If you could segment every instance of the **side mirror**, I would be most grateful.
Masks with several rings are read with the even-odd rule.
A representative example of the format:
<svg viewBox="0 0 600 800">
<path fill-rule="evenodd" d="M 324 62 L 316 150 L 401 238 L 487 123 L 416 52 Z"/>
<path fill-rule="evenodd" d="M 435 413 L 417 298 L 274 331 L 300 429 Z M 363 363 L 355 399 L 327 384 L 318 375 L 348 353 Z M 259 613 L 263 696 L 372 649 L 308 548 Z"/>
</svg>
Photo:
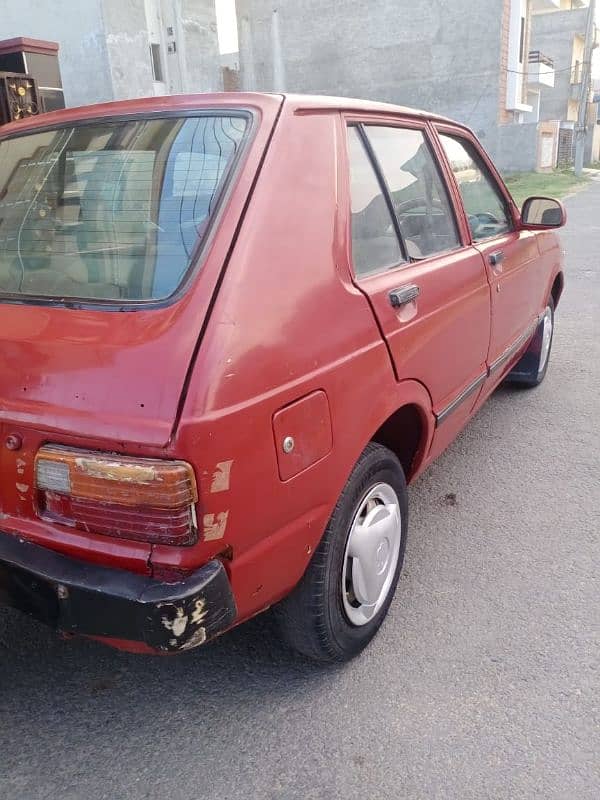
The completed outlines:
<svg viewBox="0 0 600 800">
<path fill-rule="evenodd" d="M 525 227 L 533 229 L 545 229 L 562 227 L 566 222 L 566 212 L 561 202 L 551 198 L 534 196 L 525 200 L 521 214 L 521 224 Z"/>
</svg>

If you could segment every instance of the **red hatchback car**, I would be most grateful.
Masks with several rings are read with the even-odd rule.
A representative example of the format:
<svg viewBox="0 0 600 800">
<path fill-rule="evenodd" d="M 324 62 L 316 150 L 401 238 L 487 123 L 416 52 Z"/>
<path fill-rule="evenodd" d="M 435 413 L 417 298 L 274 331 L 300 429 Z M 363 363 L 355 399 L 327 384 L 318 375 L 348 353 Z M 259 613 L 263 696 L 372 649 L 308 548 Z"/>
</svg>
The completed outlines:
<svg viewBox="0 0 600 800">
<path fill-rule="evenodd" d="M 565 223 L 563 207 L 551 198 L 530 198 L 520 212 L 471 131 L 442 117 L 384 104 L 335 98 L 249 94 L 226 94 L 152 99 L 63 111 L 3 127 L 0 139 L 0 600 L 66 633 L 92 637 L 133 652 L 187 651 L 273 605 L 284 636 L 302 653 L 321 660 L 344 660 L 362 650 L 386 616 L 401 571 L 407 535 L 407 486 L 453 439 L 503 379 L 535 387 L 545 377 L 552 340 L 554 311 L 563 287 L 561 248 L 553 229 Z"/>
</svg>

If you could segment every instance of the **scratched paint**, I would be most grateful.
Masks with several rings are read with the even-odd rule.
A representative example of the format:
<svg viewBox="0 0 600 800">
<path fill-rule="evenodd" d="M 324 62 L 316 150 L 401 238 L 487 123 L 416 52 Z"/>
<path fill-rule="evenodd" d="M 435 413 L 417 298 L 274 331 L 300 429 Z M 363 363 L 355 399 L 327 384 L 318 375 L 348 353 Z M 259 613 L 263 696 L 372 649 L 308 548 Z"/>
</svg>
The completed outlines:
<svg viewBox="0 0 600 800">
<path fill-rule="evenodd" d="M 216 493 L 229 490 L 230 484 L 230 478 L 231 468 L 233 464 L 233 460 L 227 460 L 229 461 L 218 462 L 213 473 L 210 491 L 212 493 Z"/>
<path fill-rule="evenodd" d="M 203 515 L 203 533 L 205 541 L 211 541 L 221 539 L 224 537 L 226 530 L 229 512 L 229 510 L 215 514 L 211 513 Z"/>
<path fill-rule="evenodd" d="M 182 608 L 177 608 L 176 615 L 172 620 L 165 616 L 164 615 L 161 619 L 163 626 L 168 630 L 172 631 L 175 637 L 179 638 L 185 632 L 189 619 L 188 615 L 185 615 Z"/>
<path fill-rule="evenodd" d="M 207 636 L 205 627 L 199 627 L 186 642 L 182 645 L 181 650 L 185 651 L 201 645 L 206 641 Z"/>
<path fill-rule="evenodd" d="M 194 604 L 194 609 L 191 615 L 191 620 L 192 624 L 200 625 L 204 620 L 208 613 L 208 609 L 206 609 L 206 600 L 203 598 L 198 598 Z"/>
<path fill-rule="evenodd" d="M 191 608 L 186 614 L 183 608 L 167 602 L 163 603 L 158 606 L 175 613 L 173 617 L 166 614 L 160 618 L 164 628 L 172 633 L 173 637 L 169 639 L 169 647 L 187 650 L 203 644 L 207 638 L 206 628 L 202 624 L 208 614 L 206 599 L 201 597 L 195 599 Z M 187 633 L 187 637 L 183 636 Z"/>
<path fill-rule="evenodd" d="M 118 462 L 114 462 L 95 459 L 77 458 L 75 462 L 80 471 L 92 477 L 117 481 L 141 483 L 150 483 L 160 480 L 154 467 L 129 464 L 125 465 Z"/>
</svg>

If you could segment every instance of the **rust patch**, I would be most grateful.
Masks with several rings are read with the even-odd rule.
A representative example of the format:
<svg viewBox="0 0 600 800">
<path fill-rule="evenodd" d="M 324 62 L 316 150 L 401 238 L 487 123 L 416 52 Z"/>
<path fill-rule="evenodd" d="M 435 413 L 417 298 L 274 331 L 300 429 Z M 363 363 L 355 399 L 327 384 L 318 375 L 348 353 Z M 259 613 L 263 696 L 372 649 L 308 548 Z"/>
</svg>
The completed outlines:
<svg viewBox="0 0 600 800">
<path fill-rule="evenodd" d="M 203 515 L 203 533 L 205 541 L 212 541 L 220 539 L 224 537 L 227 525 L 229 510 L 215 514 L 211 513 Z"/>
<path fill-rule="evenodd" d="M 210 491 L 212 493 L 216 493 L 226 491 L 230 488 L 230 474 L 233 460 L 227 460 L 229 461 L 218 462 L 212 476 L 212 481 Z"/>
</svg>

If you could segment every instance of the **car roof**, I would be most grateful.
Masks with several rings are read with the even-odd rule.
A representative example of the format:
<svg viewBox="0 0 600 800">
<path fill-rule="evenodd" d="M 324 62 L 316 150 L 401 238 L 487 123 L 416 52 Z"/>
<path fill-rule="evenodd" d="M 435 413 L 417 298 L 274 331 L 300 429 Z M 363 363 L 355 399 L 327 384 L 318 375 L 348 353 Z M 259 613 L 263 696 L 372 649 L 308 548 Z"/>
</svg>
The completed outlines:
<svg viewBox="0 0 600 800">
<path fill-rule="evenodd" d="M 454 124 L 459 124 L 442 115 L 415 108 L 380 101 L 346 97 L 287 93 L 283 96 L 287 102 L 299 110 L 321 110 L 328 109 L 340 111 L 384 113 L 391 113 L 434 120 Z"/>
<path fill-rule="evenodd" d="M 284 104 L 293 112 L 328 111 L 340 111 L 370 113 L 389 113 L 455 124 L 459 124 L 441 115 L 417 109 L 376 101 L 334 96 L 282 93 L 239 92 L 184 94 L 116 101 L 64 109 L 10 123 L 0 128 L 0 138 L 23 131 L 63 125 L 80 120 L 142 114 L 151 112 L 158 113 L 178 111 L 189 111 L 218 106 L 233 108 L 266 107 Z"/>
</svg>

